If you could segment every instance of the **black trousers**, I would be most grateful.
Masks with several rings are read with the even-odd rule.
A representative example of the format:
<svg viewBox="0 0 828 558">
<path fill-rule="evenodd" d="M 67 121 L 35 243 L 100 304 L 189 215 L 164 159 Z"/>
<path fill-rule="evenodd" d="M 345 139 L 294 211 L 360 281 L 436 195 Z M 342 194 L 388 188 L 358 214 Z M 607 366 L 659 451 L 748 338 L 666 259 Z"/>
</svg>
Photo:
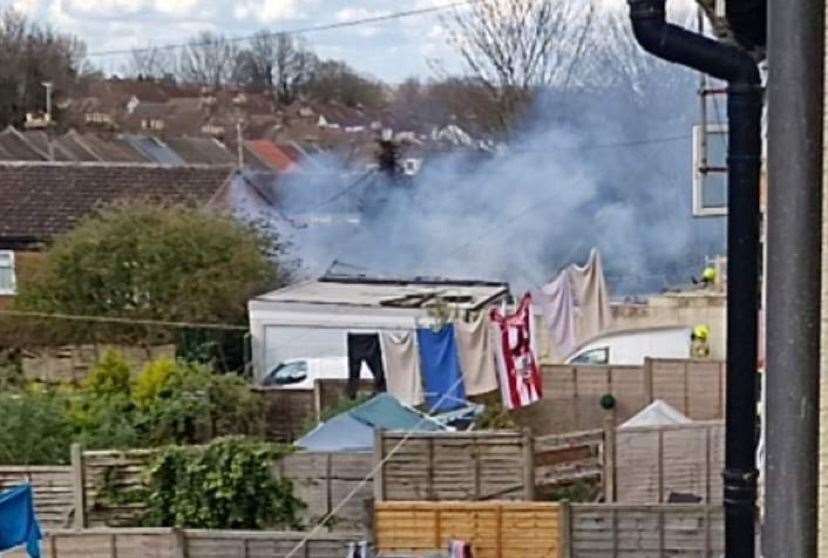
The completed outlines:
<svg viewBox="0 0 828 558">
<path fill-rule="evenodd" d="M 348 334 L 347 338 L 349 375 L 347 389 L 347 394 L 350 399 L 355 399 L 359 387 L 362 362 L 366 362 L 374 377 L 374 393 L 386 391 L 386 384 L 379 334 Z"/>
</svg>

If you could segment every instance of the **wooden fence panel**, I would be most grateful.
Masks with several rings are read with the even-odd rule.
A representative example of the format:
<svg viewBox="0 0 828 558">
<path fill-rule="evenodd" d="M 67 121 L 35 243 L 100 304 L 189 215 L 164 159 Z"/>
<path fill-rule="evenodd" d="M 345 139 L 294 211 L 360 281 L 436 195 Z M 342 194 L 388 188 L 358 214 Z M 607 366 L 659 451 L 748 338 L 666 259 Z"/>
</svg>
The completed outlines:
<svg viewBox="0 0 828 558">
<path fill-rule="evenodd" d="M 668 502 L 670 494 L 684 494 L 696 496 L 706 503 L 719 504 L 722 500 L 722 488 L 721 473 L 723 467 L 724 445 L 724 424 L 720 421 L 656 427 L 641 427 L 616 430 L 614 455 L 606 455 L 612 465 L 608 468 L 614 472 L 616 501 L 620 503 L 631 504 L 656 504 Z"/>
<path fill-rule="evenodd" d="M 291 442 L 299 437 L 310 427 L 315 423 L 317 417 L 314 390 L 289 390 L 277 388 L 265 388 L 257 387 L 252 390 L 264 399 L 266 430 L 266 436 L 268 440 L 280 442 Z"/>
<path fill-rule="evenodd" d="M 383 432 L 377 445 L 375 459 L 378 464 L 396 448 L 395 453 L 385 461 L 380 470 L 376 493 L 377 500 L 426 500 L 452 500 L 467 501 L 493 499 L 523 499 L 534 490 L 532 443 L 528 435 L 515 432 L 489 432 L 419 433 L 412 435 L 400 432 Z M 399 447 L 400 441 L 407 436 L 406 443 Z"/>
<path fill-rule="evenodd" d="M 370 453 L 297 453 L 285 457 L 275 465 L 279 475 L 292 481 L 295 495 L 307 505 L 303 513 L 304 524 L 313 525 L 326 516 L 356 489 L 354 496 L 335 515 L 330 523 L 331 528 L 337 530 L 355 530 L 364 528 L 368 521 L 366 517 L 365 501 L 373 499 L 373 480 L 363 481 L 372 472 L 375 457 Z"/>
<path fill-rule="evenodd" d="M 68 527 L 73 509 L 73 500 L 71 466 L 2 466 L 0 470 L 0 491 L 28 482 L 33 486 L 35 508 L 42 526 L 49 529 Z"/>
<path fill-rule="evenodd" d="M 603 457 L 604 435 L 603 429 L 562 435 L 549 435 L 535 438 L 534 449 L 535 482 L 537 489 L 541 491 L 580 481 L 600 481 L 603 473 Z"/>
<path fill-rule="evenodd" d="M 558 558 L 561 554 L 562 542 L 560 537 L 562 520 L 560 506 L 550 503 L 489 502 L 481 503 L 446 502 L 383 502 L 376 505 L 375 522 L 375 537 L 378 550 L 385 555 L 399 553 L 412 553 L 419 555 L 432 551 L 445 550 L 450 539 L 464 540 L 472 543 L 477 558 L 505 558 L 509 557 L 534 558 Z"/>
<path fill-rule="evenodd" d="M 303 543 L 306 532 L 263 531 L 179 530 L 163 529 L 100 529 L 64 531 L 58 530 L 45 534 L 42 546 L 44 558 L 273 558 L 285 556 L 302 542 L 296 558 L 341 558 L 345 556 L 350 543 L 357 542 L 363 537 L 357 533 L 315 534 Z M 5 555 L 10 558 L 23 558 L 27 555 L 20 549 Z"/>
<path fill-rule="evenodd" d="M 572 558 L 649 558 L 676 557 L 711 558 L 724 556 L 724 530 L 723 511 L 721 507 L 702 505 L 656 505 L 652 506 L 596 505 L 571 504 L 570 511 L 568 541 Z"/>
<path fill-rule="evenodd" d="M 372 481 L 360 487 L 360 483 L 373 469 L 373 455 L 369 453 L 294 453 L 274 464 L 274 472 L 293 482 L 294 492 L 307 506 L 303 511 L 303 520 L 307 523 L 314 523 L 328 514 L 345 496 L 358 487 L 358 492 L 336 515 L 330 526 L 333 530 L 348 530 L 360 528 L 365 524 L 364 501 L 373 497 Z M 124 492 L 145 487 L 144 470 L 156 453 L 152 450 L 106 451 L 84 451 L 85 493 L 87 527 L 130 527 L 136 525 L 147 508 L 144 503 L 113 504 L 102 497 L 103 490 Z"/>
<path fill-rule="evenodd" d="M 544 398 L 539 402 L 511 413 L 519 425 L 531 429 L 536 436 L 601 428 L 606 414 L 600 406 L 602 395 L 612 394 L 616 401 L 614 416 L 619 425 L 656 399 L 663 399 L 694 420 L 710 420 L 724 418 L 724 362 L 673 359 L 646 359 L 644 366 L 594 366 L 548 365 L 543 367 Z"/>
</svg>

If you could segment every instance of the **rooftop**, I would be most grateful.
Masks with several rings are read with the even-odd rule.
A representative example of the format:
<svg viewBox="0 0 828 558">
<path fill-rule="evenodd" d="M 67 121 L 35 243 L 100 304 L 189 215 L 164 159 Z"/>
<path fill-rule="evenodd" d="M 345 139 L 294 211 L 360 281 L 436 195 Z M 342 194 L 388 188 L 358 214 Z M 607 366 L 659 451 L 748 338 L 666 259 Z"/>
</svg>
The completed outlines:
<svg viewBox="0 0 828 558">
<path fill-rule="evenodd" d="M 229 179 L 231 171 L 227 168 L 198 166 L 182 166 L 174 167 L 148 164 L 112 163 L 8 162 L 0 161 L 0 242 L 41 242 L 68 231 L 79 221 L 90 214 L 101 205 L 125 199 L 146 199 L 206 206 Z"/>
<path fill-rule="evenodd" d="M 259 296 L 254 300 L 266 302 L 351 306 L 399 308 L 414 309 L 427 307 L 438 299 L 452 304 L 462 310 L 476 310 L 509 295 L 509 287 L 506 283 L 441 279 L 414 279 L 408 280 L 386 279 L 375 279 L 363 277 L 327 277 L 322 279 L 300 283 Z"/>
</svg>

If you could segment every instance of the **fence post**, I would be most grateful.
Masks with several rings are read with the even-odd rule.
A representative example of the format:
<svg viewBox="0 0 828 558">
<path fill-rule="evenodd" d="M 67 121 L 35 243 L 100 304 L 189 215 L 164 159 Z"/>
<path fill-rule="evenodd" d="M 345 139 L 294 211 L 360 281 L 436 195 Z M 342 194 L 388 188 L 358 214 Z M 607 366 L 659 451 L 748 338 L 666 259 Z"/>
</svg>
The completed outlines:
<svg viewBox="0 0 828 558">
<path fill-rule="evenodd" d="M 75 529 L 83 529 L 87 527 L 86 514 L 86 506 L 85 467 L 82 448 L 79 443 L 73 443 L 70 450 L 72 474 L 74 521 L 73 525 Z"/>
<path fill-rule="evenodd" d="M 326 453 L 325 486 L 326 496 L 326 516 L 332 512 L 334 507 L 333 502 L 333 483 L 332 478 L 333 474 L 332 453 Z M 333 530 L 333 522 L 328 522 L 327 529 L 329 532 Z"/>
<path fill-rule="evenodd" d="M 571 558 L 572 554 L 571 543 L 571 524 L 572 520 L 571 513 L 572 513 L 570 503 L 564 500 L 559 502 L 559 558 Z"/>
<path fill-rule="evenodd" d="M 376 502 L 382 502 L 385 498 L 384 475 L 384 448 L 383 433 L 381 429 L 375 429 L 374 436 L 374 453 L 375 469 L 373 482 L 374 484 L 374 498 Z"/>
<path fill-rule="evenodd" d="M 172 547 L 171 558 L 187 558 L 186 537 L 186 533 L 182 530 L 175 527 L 172 531 Z"/>
<path fill-rule="evenodd" d="M 320 423 L 322 419 L 323 406 L 322 389 L 321 381 L 318 378 L 314 380 L 313 389 L 313 398 L 316 421 L 318 423 Z"/>
<path fill-rule="evenodd" d="M 643 370 L 644 376 L 644 390 L 646 401 L 648 405 L 654 401 L 654 390 L 653 367 L 653 360 L 649 357 L 645 357 Z"/>
<path fill-rule="evenodd" d="M 535 476 L 534 453 L 534 440 L 529 429 L 524 429 L 522 443 L 523 448 L 524 482 L 524 492 L 526 501 L 533 501 L 535 498 Z"/>
<path fill-rule="evenodd" d="M 603 461 L 604 467 L 603 475 L 604 479 L 604 490 L 606 502 L 611 503 L 616 501 L 616 485 L 615 481 L 616 461 L 616 429 L 614 417 L 611 413 L 604 417 L 604 433 L 603 438 L 604 446 L 603 451 L 604 457 Z"/>
</svg>

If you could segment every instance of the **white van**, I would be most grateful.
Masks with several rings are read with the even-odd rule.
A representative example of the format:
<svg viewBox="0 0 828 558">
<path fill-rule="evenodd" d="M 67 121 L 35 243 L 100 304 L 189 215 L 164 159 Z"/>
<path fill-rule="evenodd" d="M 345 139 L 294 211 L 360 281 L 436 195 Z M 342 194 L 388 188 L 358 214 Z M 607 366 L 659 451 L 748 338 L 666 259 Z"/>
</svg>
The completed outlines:
<svg viewBox="0 0 828 558">
<path fill-rule="evenodd" d="M 348 357 L 325 357 L 323 358 L 299 358 L 286 360 L 280 363 L 267 372 L 259 384 L 266 387 L 273 387 L 285 389 L 313 389 L 315 379 L 348 379 Z M 368 378 L 372 377 L 363 362 L 362 376 Z"/>
<path fill-rule="evenodd" d="M 645 358 L 686 359 L 691 357 L 691 328 L 682 326 L 620 331 L 604 334 L 583 345 L 565 360 L 566 364 L 600 365 L 643 365 Z"/>
</svg>

